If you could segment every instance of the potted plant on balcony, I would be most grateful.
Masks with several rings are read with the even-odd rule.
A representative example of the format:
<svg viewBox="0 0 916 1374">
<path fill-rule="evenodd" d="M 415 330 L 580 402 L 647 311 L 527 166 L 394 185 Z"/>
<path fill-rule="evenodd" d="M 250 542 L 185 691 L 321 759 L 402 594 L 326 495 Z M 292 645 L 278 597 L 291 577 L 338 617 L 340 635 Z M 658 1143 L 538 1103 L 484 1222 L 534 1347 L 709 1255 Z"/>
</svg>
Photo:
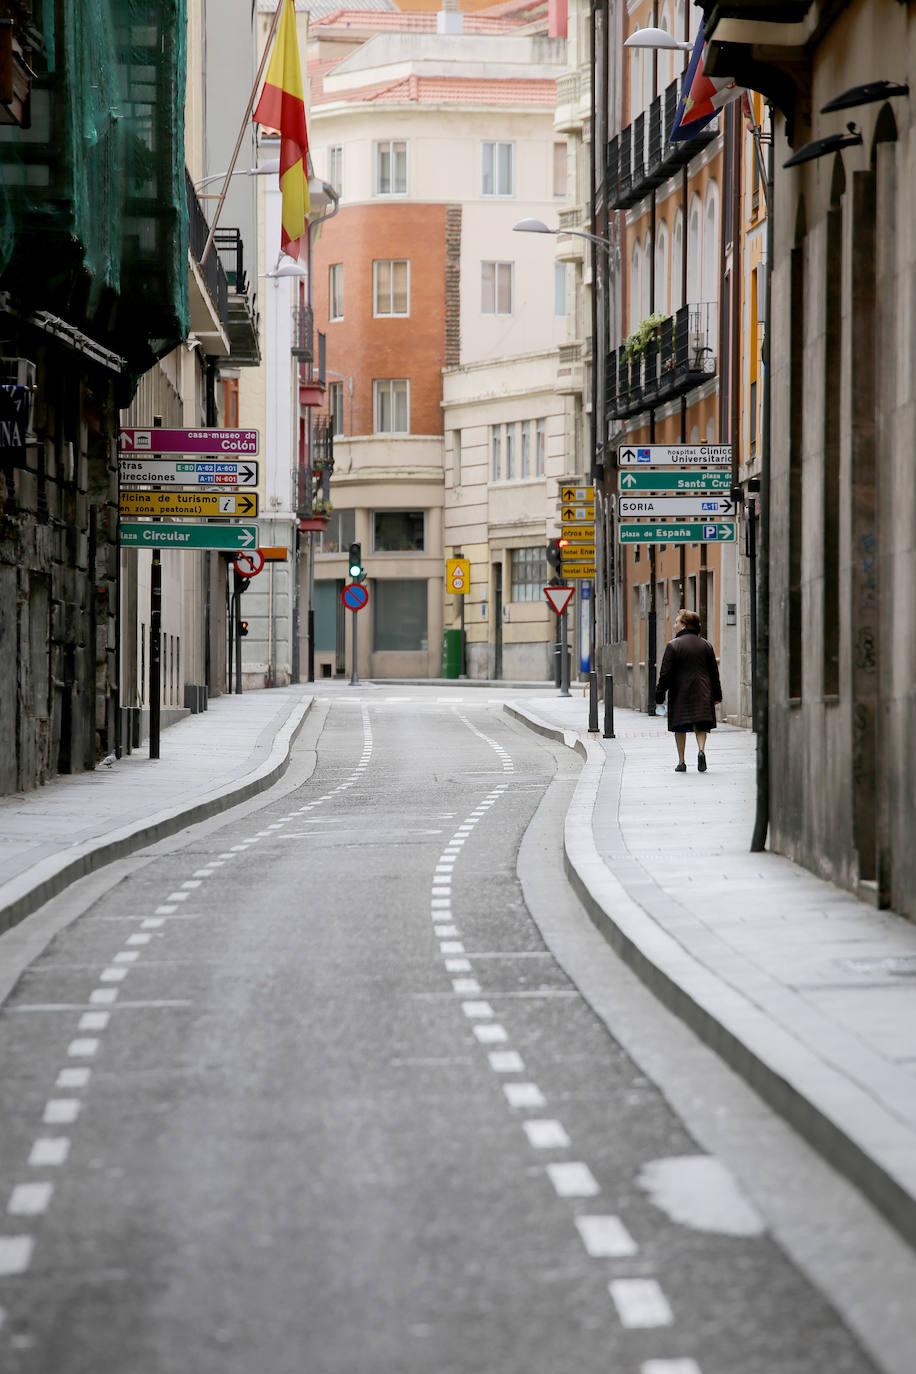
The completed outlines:
<svg viewBox="0 0 916 1374">
<path fill-rule="evenodd" d="M 624 345 L 624 352 L 628 362 L 638 361 L 644 354 L 651 340 L 659 338 L 661 327 L 670 317 L 662 312 L 658 312 L 643 320 L 637 327 L 626 339 Z"/>
<path fill-rule="evenodd" d="M 313 499 L 310 514 L 300 519 L 299 527 L 302 532 L 311 531 L 322 532 L 327 529 L 329 517 L 332 511 L 332 503 L 319 495 Z"/>
</svg>

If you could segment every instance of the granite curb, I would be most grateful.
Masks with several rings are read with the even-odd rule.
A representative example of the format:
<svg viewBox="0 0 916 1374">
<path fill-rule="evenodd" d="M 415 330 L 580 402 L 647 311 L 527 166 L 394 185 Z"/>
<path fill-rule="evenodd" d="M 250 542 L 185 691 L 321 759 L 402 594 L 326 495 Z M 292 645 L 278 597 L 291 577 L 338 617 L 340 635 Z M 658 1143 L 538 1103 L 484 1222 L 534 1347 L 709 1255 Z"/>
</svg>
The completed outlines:
<svg viewBox="0 0 916 1374">
<path fill-rule="evenodd" d="M 575 749 L 585 760 L 564 825 L 564 861 L 567 877 L 599 932 L 652 992 L 732 1068 L 830 1164 L 863 1193 L 910 1245 L 916 1246 L 916 1156 L 912 1134 L 879 1101 L 827 1063 L 769 1014 L 686 950 L 629 893 L 599 854 L 593 835 L 593 818 L 609 750 L 624 752 L 613 740 L 604 745 L 584 735 L 546 722 L 522 707 L 507 704 L 503 709 L 533 731 Z"/>
<path fill-rule="evenodd" d="M 208 819 L 254 796 L 272 786 L 287 770 L 292 746 L 314 701 L 310 695 L 295 703 L 286 719 L 275 734 L 268 758 L 253 770 L 186 805 L 168 807 L 143 820 L 130 823 L 105 835 L 77 844 L 41 860 L 0 887 L 0 934 L 14 926 L 74 882 L 124 856 L 167 837 L 186 827 Z"/>
</svg>

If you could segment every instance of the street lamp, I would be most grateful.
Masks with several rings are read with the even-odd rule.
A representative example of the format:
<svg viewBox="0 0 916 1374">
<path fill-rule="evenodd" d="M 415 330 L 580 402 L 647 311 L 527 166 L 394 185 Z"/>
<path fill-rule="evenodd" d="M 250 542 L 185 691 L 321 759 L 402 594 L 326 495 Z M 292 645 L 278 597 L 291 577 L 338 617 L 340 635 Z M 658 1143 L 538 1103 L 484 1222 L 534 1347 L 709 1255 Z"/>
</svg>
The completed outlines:
<svg viewBox="0 0 916 1374">
<path fill-rule="evenodd" d="M 666 31 L 655 27 L 648 27 L 637 31 L 625 40 L 624 46 L 628 48 L 637 48 L 673 50 L 692 52 L 694 44 L 686 41 L 678 40 Z"/>
<path fill-rule="evenodd" d="M 520 232 L 559 235 L 569 235 L 581 237 L 601 245 L 608 251 L 612 246 L 610 240 L 583 230 L 573 229 L 563 227 L 551 228 L 541 221 L 533 218 L 526 218 L 521 220 L 513 226 L 513 231 Z"/>
</svg>

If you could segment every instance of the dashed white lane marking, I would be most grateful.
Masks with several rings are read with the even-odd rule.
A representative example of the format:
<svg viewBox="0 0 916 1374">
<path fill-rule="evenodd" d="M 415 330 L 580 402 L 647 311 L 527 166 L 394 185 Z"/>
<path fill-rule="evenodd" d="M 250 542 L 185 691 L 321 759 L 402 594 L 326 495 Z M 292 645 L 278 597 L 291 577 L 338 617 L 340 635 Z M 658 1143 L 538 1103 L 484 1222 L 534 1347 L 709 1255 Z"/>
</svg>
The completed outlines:
<svg viewBox="0 0 916 1374">
<path fill-rule="evenodd" d="M 96 1038 L 80 1038 L 72 1041 L 69 1045 L 67 1051 L 68 1055 L 72 1057 L 91 1057 L 95 1055 L 99 1047 L 100 1041 Z"/>
<path fill-rule="evenodd" d="M 85 1012 L 80 1018 L 76 1029 L 82 1031 L 99 1031 L 107 1028 L 110 1020 L 110 1012 L 104 1011 Z"/>
<path fill-rule="evenodd" d="M 469 1018 L 489 1018 L 493 1016 L 494 1012 L 492 1007 L 487 1001 L 467 1001 L 462 1003 L 462 1010 L 465 1016 Z"/>
<path fill-rule="evenodd" d="M 35 1182 L 15 1186 L 11 1194 L 7 1210 L 10 1215 L 41 1215 L 47 1210 L 55 1186 L 49 1182 Z"/>
<path fill-rule="evenodd" d="M 33 1144 L 28 1162 L 31 1167 L 50 1167 L 59 1166 L 65 1163 L 69 1153 L 70 1141 L 68 1137 L 38 1137 Z"/>
<path fill-rule="evenodd" d="M 444 955 L 461 954 L 465 954 L 465 945 L 460 941 L 452 940 L 440 941 L 440 952 Z"/>
<path fill-rule="evenodd" d="M 93 990 L 90 994 L 90 1003 L 98 1005 L 109 1005 L 113 1004 L 117 1001 L 119 994 L 119 989 L 115 988 L 99 988 Z"/>
<path fill-rule="evenodd" d="M 49 1099 L 45 1106 L 42 1120 L 44 1124 L 53 1124 L 57 1125 L 72 1124 L 77 1120 L 81 1107 L 80 1101 L 76 1099 Z"/>
<path fill-rule="evenodd" d="M 109 966 L 103 970 L 100 975 L 100 981 L 107 982 L 115 982 L 122 981 L 126 976 L 129 970 L 125 967 L 113 967 Z"/>
<path fill-rule="evenodd" d="M 182 889 L 191 890 L 199 889 L 202 884 L 201 880 L 193 878 L 188 880 L 183 881 L 181 885 Z"/>
<path fill-rule="evenodd" d="M 113 962 L 116 964 L 133 964 L 139 957 L 139 953 L 132 951 L 122 951 L 115 954 Z"/>
<path fill-rule="evenodd" d="M 29 1236 L 13 1236 L 11 1237 L 0 1237 L 0 1277 L 11 1276 L 25 1272 L 29 1266 L 34 1248 L 34 1239 Z"/>
<path fill-rule="evenodd" d="M 524 1072 L 525 1068 L 524 1062 L 520 1054 L 516 1051 L 504 1051 L 492 1051 L 488 1056 L 490 1067 L 498 1073 Z"/>
<path fill-rule="evenodd" d="M 691 1358 L 676 1358 L 674 1359 L 654 1359 L 644 1362 L 640 1368 L 640 1374 L 702 1374 L 701 1367 Z"/>
<path fill-rule="evenodd" d="M 476 979 L 472 978 L 454 978 L 452 982 L 453 991 L 457 994 L 462 995 L 474 995 L 481 991 L 480 985 Z"/>
<path fill-rule="evenodd" d="M 196 870 L 192 876 L 196 878 L 204 878 L 212 876 L 212 868 L 208 866 L 202 869 Z"/>
<path fill-rule="evenodd" d="M 161 905 L 155 908 L 155 915 L 160 916 L 165 916 L 173 914 L 176 910 L 176 905 Z"/>
<path fill-rule="evenodd" d="M 185 891 L 176 891 L 169 894 L 166 899 L 167 902 L 172 903 L 183 902 L 187 900 L 190 894 Z"/>
<path fill-rule="evenodd" d="M 444 961 L 446 971 L 452 973 L 466 973 L 471 971 L 471 966 L 470 961 L 465 958 L 448 958 Z"/>
<path fill-rule="evenodd" d="M 600 1192 L 600 1188 L 587 1164 L 578 1161 L 554 1163 L 546 1165 L 547 1173 L 558 1195 L 562 1197 L 582 1197 L 595 1196 Z"/>
<path fill-rule="evenodd" d="M 161 928 L 164 924 L 164 917 L 152 917 L 146 918 L 141 922 L 141 929 L 156 929 Z"/>
<path fill-rule="evenodd" d="M 575 1218 L 575 1224 L 587 1253 L 594 1258 L 624 1258 L 634 1256 L 637 1252 L 636 1244 L 620 1219 L 612 1215 L 580 1215 Z"/>
<path fill-rule="evenodd" d="M 125 943 L 130 946 L 143 946 L 147 945 L 151 942 L 152 938 L 149 934 L 144 934 L 136 933 L 129 936 Z"/>
<path fill-rule="evenodd" d="M 622 1325 L 626 1328 L 651 1328 L 669 1325 L 673 1322 L 673 1312 L 659 1284 L 656 1279 L 631 1278 L 610 1281 L 608 1288 Z"/>
<path fill-rule="evenodd" d="M 510 1106 L 514 1108 L 540 1108 L 546 1105 L 545 1099 L 540 1089 L 533 1083 L 513 1083 L 503 1084 L 503 1091 Z"/>
<path fill-rule="evenodd" d="M 458 928 L 454 925 L 435 925 L 434 932 L 437 938 L 452 938 L 458 935 Z"/>
<path fill-rule="evenodd" d="M 508 1039 L 508 1035 L 504 1027 L 497 1023 L 485 1023 L 474 1025 L 472 1028 L 475 1036 L 480 1043 L 484 1044 L 505 1043 Z"/>
<path fill-rule="evenodd" d="M 567 1148 L 571 1143 L 569 1136 L 560 1122 L 554 1119 L 525 1120 L 522 1125 L 531 1146 L 538 1149 Z"/>
<path fill-rule="evenodd" d="M 91 1069 L 87 1067 L 68 1067 L 60 1070 L 55 1083 L 55 1087 L 72 1089 L 86 1087 L 90 1081 Z"/>
</svg>

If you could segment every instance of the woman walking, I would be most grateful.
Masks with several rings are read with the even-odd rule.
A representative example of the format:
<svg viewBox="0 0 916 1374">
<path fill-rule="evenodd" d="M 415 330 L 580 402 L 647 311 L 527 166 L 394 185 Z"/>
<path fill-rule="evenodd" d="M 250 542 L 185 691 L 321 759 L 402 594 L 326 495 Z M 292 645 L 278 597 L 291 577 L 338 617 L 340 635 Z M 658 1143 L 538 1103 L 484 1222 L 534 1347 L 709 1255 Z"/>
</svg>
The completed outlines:
<svg viewBox="0 0 916 1374">
<path fill-rule="evenodd" d="M 679 760 L 674 771 L 686 773 L 685 750 L 687 732 L 692 730 L 696 736 L 698 751 L 697 768 L 702 774 L 707 768 L 705 750 L 707 734 L 716 727 L 715 705 L 723 699 L 714 649 L 710 643 L 700 636 L 700 618 L 695 612 L 681 609 L 674 622 L 675 637 L 666 647 L 657 684 L 656 703 L 661 705 L 668 693 L 668 731 L 674 733 Z"/>
</svg>

